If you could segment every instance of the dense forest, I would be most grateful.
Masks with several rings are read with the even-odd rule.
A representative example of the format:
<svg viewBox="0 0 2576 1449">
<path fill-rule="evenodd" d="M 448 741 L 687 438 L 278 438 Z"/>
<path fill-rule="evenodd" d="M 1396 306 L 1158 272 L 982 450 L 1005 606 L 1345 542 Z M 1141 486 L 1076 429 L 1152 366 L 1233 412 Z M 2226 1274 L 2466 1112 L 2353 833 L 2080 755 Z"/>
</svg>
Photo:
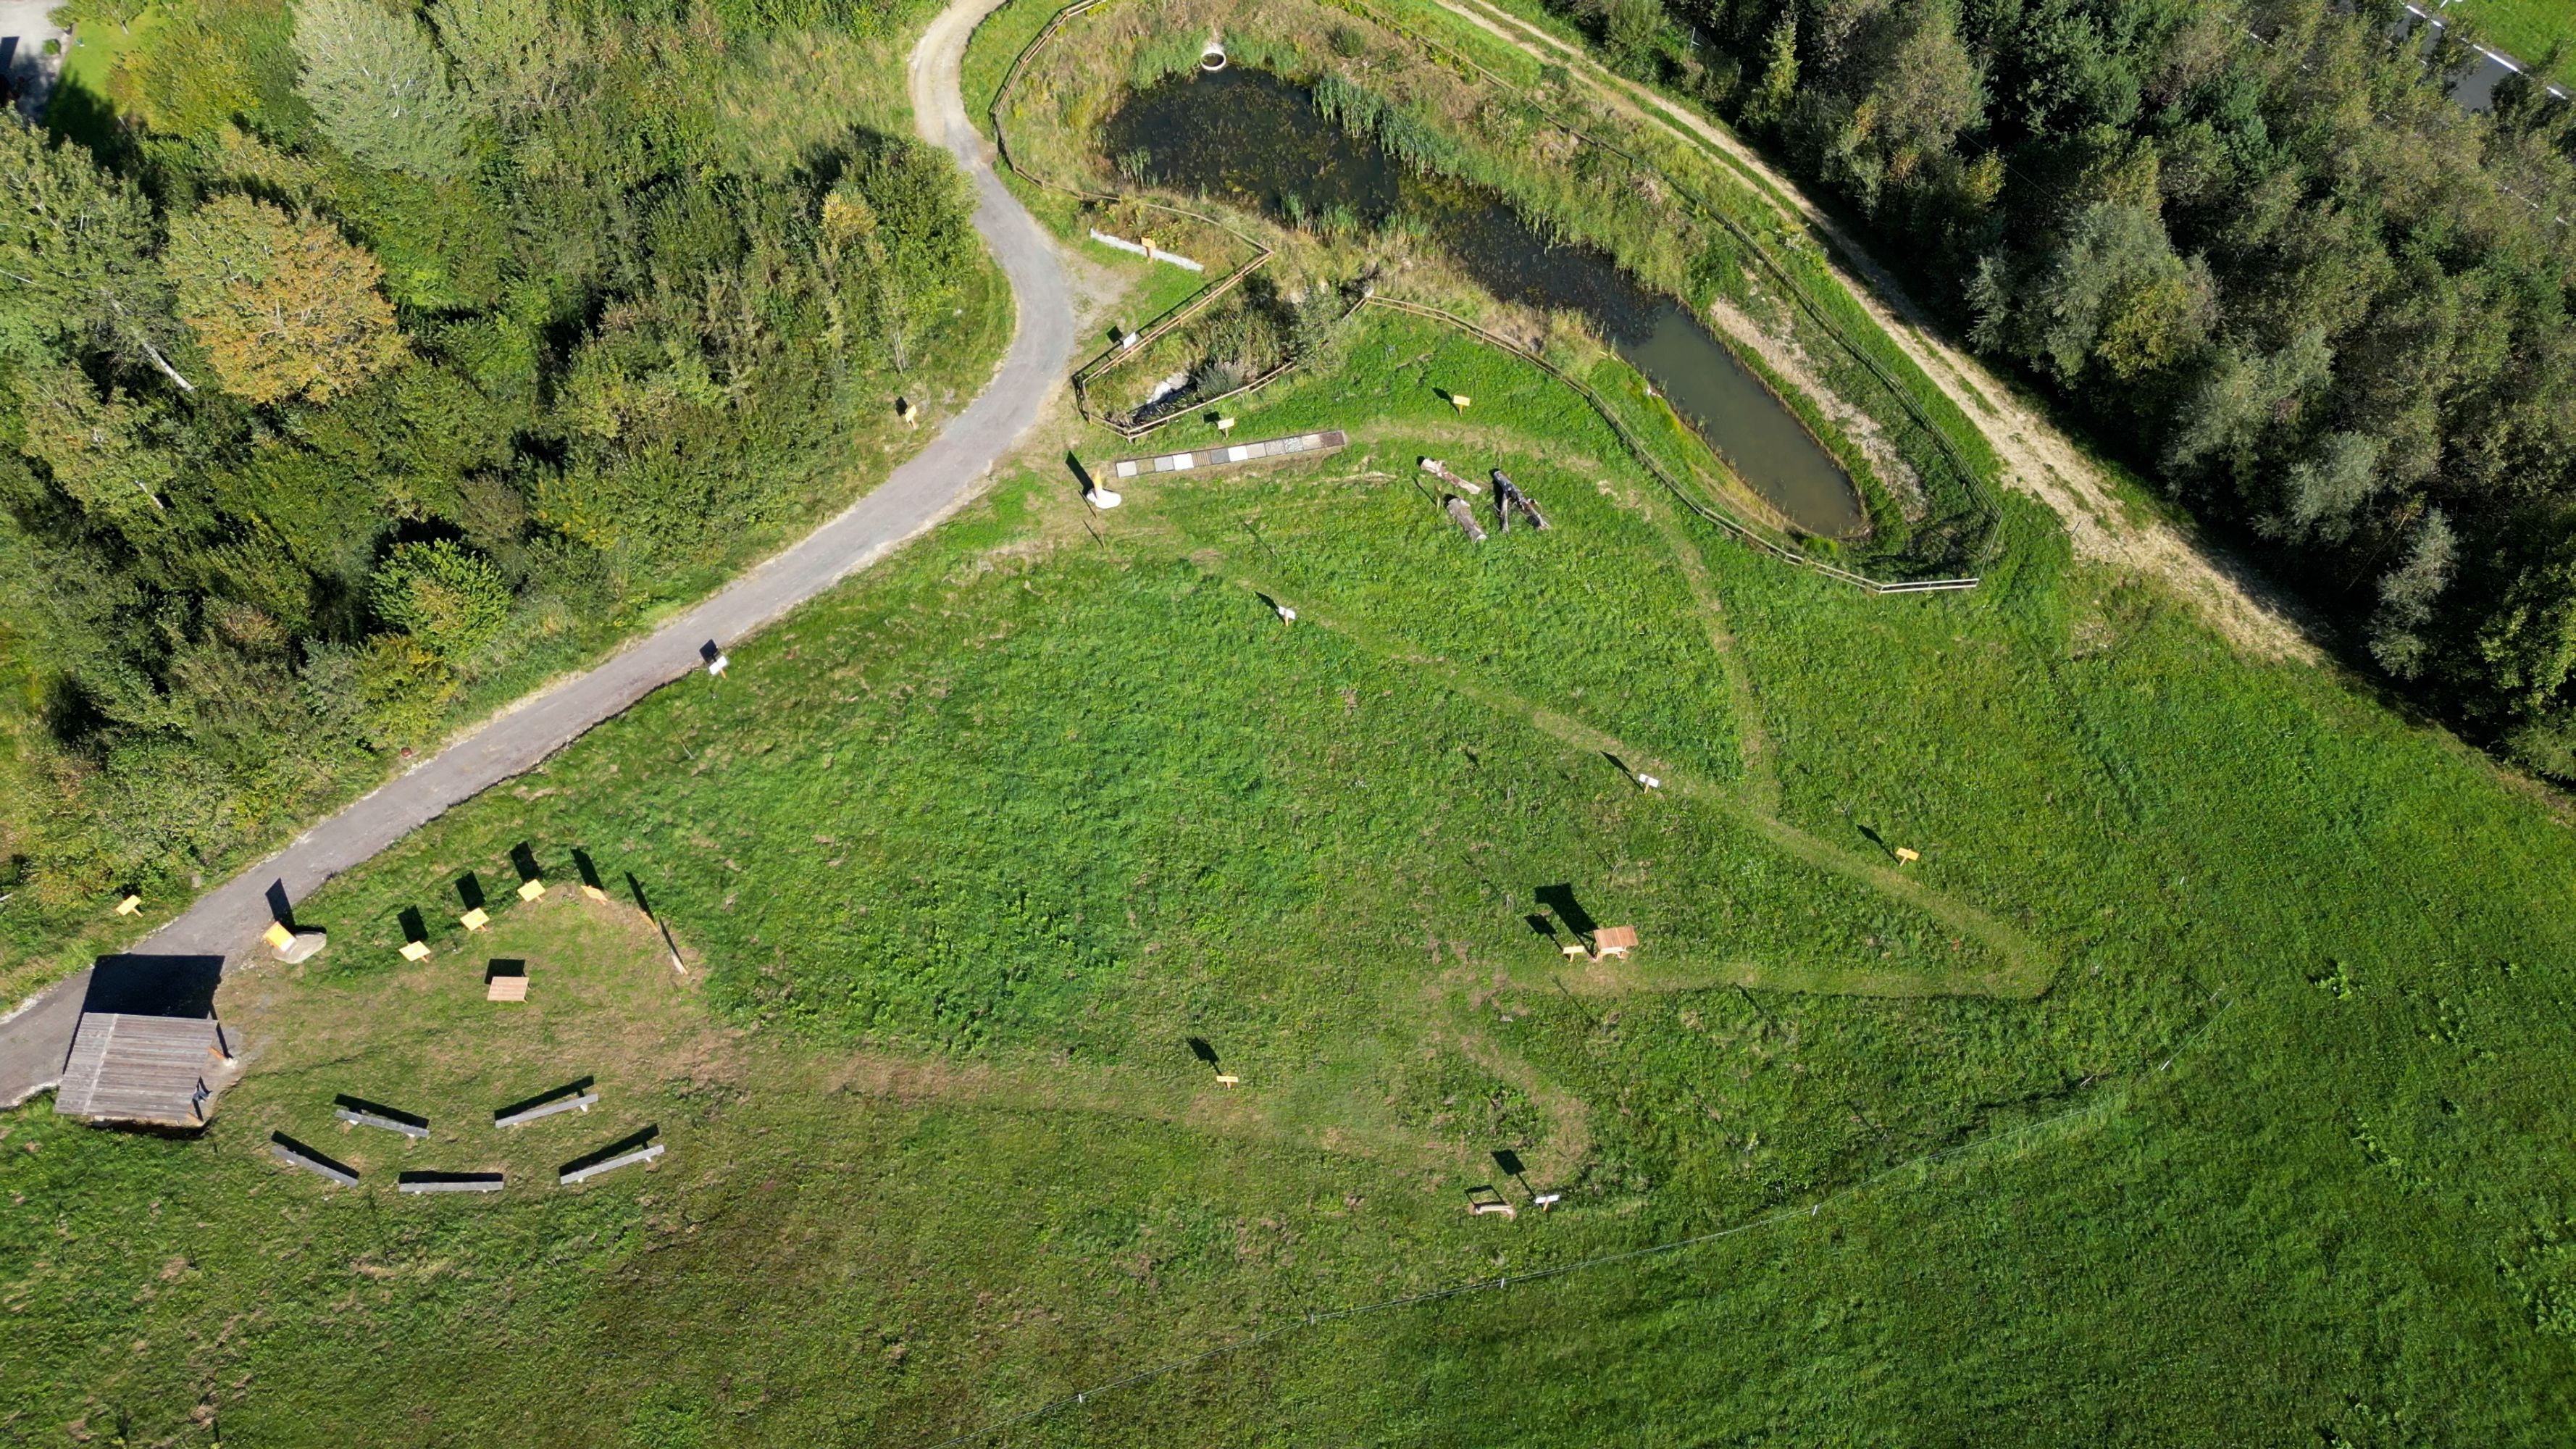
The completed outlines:
<svg viewBox="0 0 2576 1449">
<path fill-rule="evenodd" d="M 2435 48 L 2397 39 L 2398 0 L 1909 0 L 1573 0 L 1617 66 L 1690 92 L 1775 147 L 1877 228 L 1978 347 L 2043 381 L 2117 450 L 2303 590 L 2382 671 L 2530 767 L 2576 780 L 2576 329 L 2569 324 L 2576 112 L 2533 86 L 2507 86 L 2492 117 L 2466 113 L 2446 93 L 2469 56 L 2465 24 Z"/>
<path fill-rule="evenodd" d="M 183 886 L 370 782 L 463 717 L 593 654 L 660 604 L 692 594 L 843 502 L 879 470 L 896 395 L 916 388 L 928 343 L 962 365 L 991 294 L 962 179 L 946 154 L 897 138 L 899 15 L 884 1 L 667 8 L 567 0 L 438 0 L 419 10 L 359 0 L 78 0 L 63 13 L 93 45 L 122 47 L 101 86 L 72 77 L 39 127 L 0 117 L 0 727 L 0 882 L 20 923 L 128 883 Z"/>
</svg>

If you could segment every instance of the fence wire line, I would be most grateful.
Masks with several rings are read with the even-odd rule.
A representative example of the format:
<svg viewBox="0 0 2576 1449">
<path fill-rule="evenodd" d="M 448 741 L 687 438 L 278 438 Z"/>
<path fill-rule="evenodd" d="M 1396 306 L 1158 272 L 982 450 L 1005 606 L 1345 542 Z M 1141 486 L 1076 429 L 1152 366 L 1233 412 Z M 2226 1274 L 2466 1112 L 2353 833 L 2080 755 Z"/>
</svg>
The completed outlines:
<svg viewBox="0 0 2576 1449">
<path fill-rule="evenodd" d="M 2082 1116 L 2102 1113 L 2125 1098 L 2125 1092 L 1973 1141 L 1925 1152 L 1799 1207 L 1787 1208 L 1712 1232 L 1514 1274 L 1504 1274 L 1380 1301 L 1300 1314 L 1280 1326 L 1115 1378 L 932 1443 L 926 1449 L 947 1449 L 1040 1420 L 1100 1396 L 1190 1369 L 1221 1357 L 1250 1350 L 1301 1330 L 1335 1322 L 1569 1275 L 1581 1271 L 1674 1254 L 1801 1219 L 1814 1219 L 1826 1208 L 1856 1198 L 1901 1175 L 1922 1170 L 1944 1160 L 1981 1152 Z M 2230 996 L 2198 1027 L 2173 1048 L 2150 1073 L 2141 1073 L 2125 1086 L 2167 1073 L 2181 1056 L 2202 1042 L 2235 1003 Z"/>
</svg>

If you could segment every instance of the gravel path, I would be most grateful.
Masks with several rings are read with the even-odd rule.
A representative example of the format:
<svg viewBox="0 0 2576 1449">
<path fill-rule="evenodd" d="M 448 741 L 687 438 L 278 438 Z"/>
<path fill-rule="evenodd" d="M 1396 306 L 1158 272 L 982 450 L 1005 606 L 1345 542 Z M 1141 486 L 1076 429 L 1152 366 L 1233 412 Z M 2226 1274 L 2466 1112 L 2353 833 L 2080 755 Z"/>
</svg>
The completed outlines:
<svg viewBox="0 0 2576 1449">
<path fill-rule="evenodd" d="M 288 901 L 300 900 L 332 876 L 356 866 L 451 807 L 528 770 L 600 722 L 617 715 L 660 686 L 699 668 L 705 644 L 729 645 L 921 534 L 972 497 L 988 470 L 1031 427 L 1064 374 L 1074 341 L 1073 300 L 1050 239 L 1004 188 L 991 168 L 988 146 L 966 119 L 958 83 L 963 50 L 975 26 L 1001 0 L 957 0 L 930 25 L 912 58 L 909 82 L 919 131 L 956 154 L 971 176 L 980 200 L 974 222 L 1014 289 L 1018 313 L 1015 337 L 992 383 L 928 447 L 852 507 L 714 595 L 593 669 L 535 694 L 438 754 L 315 826 L 282 851 L 212 890 L 134 949 L 145 954 L 233 956 L 252 946 L 271 919 L 270 892 L 281 886 Z M 59 983 L 0 1024 L 0 1105 L 15 1104 L 58 1081 L 90 972 Z"/>
</svg>

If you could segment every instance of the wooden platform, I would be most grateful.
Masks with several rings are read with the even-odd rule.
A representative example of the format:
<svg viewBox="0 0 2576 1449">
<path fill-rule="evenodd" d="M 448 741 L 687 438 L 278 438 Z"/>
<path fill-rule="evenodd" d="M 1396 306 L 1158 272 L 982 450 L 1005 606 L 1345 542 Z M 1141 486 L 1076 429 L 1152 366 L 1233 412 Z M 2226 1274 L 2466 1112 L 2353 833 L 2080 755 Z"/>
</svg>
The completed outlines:
<svg viewBox="0 0 2576 1449">
<path fill-rule="evenodd" d="M 489 978 L 487 985 L 487 1001 L 500 1002 L 524 1002 L 527 998 L 529 979 L 526 974 L 496 974 Z"/>
<path fill-rule="evenodd" d="M 55 1105 L 58 1113 L 91 1119 L 185 1126 L 202 1126 L 213 1091 L 228 1076 L 233 1056 L 219 1023 L 211 1019 L 147 1016 L 112 1013 L 84 1013 L 80 1018 Z"/>
<path fill-rule="evenodd" d="M 1273 459 L 1320 455 L 1347 446 L 1347 434 L 1338 428 L 1295 436 L 1117 461 L 1112 468 L 1113 477 L 1121 481 Z"/>
</svg>

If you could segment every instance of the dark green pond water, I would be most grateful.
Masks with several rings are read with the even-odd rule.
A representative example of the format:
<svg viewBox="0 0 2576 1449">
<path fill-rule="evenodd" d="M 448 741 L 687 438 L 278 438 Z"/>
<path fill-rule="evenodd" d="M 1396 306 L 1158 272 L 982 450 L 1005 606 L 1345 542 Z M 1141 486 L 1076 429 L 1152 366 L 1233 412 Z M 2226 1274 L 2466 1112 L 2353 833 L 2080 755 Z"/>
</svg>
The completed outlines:
<svg viewBox="0 0 2576 1449">
<path fill-rule="evenodd" d="M 1802 424 L 1680 304 L 1637 285 L 1598 249 L 1547 241 L 1496 193 L 1408 170 L 1372 139 L 1352 137 L 1317 112 L 1309 90 L 1268 72 L 1230 66 L 1214 73 L 1191 71 L 1130 96 L 1104 126 L 1104 142 L 1111 158 L 1144 155 L 1146 175 L 1159 184 L 1255 206 L 1279 218 L 1311 220 L 1339 207 L 1366 224 L 1402 213 L 1415 217 L 1478 283 L 1500 299 L 1584 316 L 1754 488 L 1806 532 L 1835 538 L 1858 534 L 1865 519 L 1852 481 Z"/>
</svg>

